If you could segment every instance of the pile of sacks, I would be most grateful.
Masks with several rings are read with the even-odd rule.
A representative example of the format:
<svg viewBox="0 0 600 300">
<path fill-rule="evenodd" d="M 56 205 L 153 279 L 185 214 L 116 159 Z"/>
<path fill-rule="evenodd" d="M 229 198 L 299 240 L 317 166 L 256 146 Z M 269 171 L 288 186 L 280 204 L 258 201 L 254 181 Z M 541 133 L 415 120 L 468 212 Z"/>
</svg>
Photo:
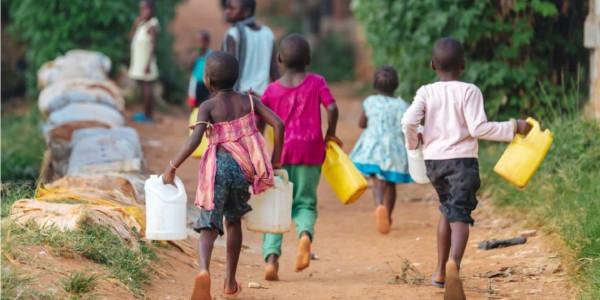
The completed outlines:
<svg viewBox="0 0 600 300">
<path fill-rule="evenodd" d="M 43 175 L 34 199 L 22 199 L 12 206 L 11 218 L 19 223 L 35 222 L 42 226 L 55 226 L 62 230 L 74 230 L 84 221 L 98 223 L 109 227 L 115 233 L 133 246 L 144 228 L 143 200 L 143 155 L 138 134 L 133 128 L 125 127 L 124 100 L 120 90 L 108 77 L 111 65 L 110 59 L 102 53 L 84 50 L 72 50 L 41 67 L 38 73 L 38 84 L 42 89 L 37 104 L 45 119 L 43 129 L 47 145 Z"/>
</svg>

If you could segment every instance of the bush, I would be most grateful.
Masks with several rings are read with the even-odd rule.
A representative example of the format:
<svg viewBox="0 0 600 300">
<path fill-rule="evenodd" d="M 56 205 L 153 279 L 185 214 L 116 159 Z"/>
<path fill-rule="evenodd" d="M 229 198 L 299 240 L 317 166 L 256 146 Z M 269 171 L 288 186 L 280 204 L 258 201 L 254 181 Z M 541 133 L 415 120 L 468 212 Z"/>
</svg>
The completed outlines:
<svg viewBox="0 0 600 300">
<path fill-rule="evenodd" d="M 568 116 L 559 118 L 548 124 L 555 134 L 555 141 L 545 161 L 533 179 L 523 191 L 510 186 L 492 172 L 492 168 L 501 153 L 502 148 L 496 144 L 485 147 L 481 153 L 483 188 L 490 192 L 495 203 L 501 206 L 515 207 L 526 214 L 529 219 L 537 221 L 548 230 L 558 232 L 569 247 L 573 250 L 582 266 L 581 273 L 583 280 L 578 282 L 586 289 L 582 296 L 586 299 L 600 299 L 600 217 L 600 202 L 598 198 L 600 194 L 600 186 L 597 181 L 600 176 L 600 129 L 598 124 L 575 117 Z"/>
<path fill-rule="evenodd" d="M 41 117 L 36 107 L 30 105 L 25 112 L 2 115 L 1 136 L 1 179 L 3 183 L 10 182 L 21 181 L 33 182 L 37 179 L 42 161 L 45 143 L 41 130 Z"/>
<path fill-rule="evenodd" d="M 587 1 L 522 0 L 512 1 L 406 0 L 402 1 L 388 0 L 373 1 L 367 0 L 353 0 L 352 7 L 356 17 L 364 27 L 377 65 L 391 64 L 397 68 L 401 81 L 399 91 L 406 99 L 411 98 L 420 85 L 433 81 L 436 75 L 429 67 L 432 47 L 437 39 L 446 36 L 455 37 L 463 43 L 466 52 L 467 64 L 464 80 L 478 84 L 486 97 L 486 109 L 491 116 L 525 114 L 542 115 L 548 106 L 558 106 L 554 101 L 543 102 L 540 96 L 542 88 L 552 101 L 555 95 L 563 94 L 559 87 L 568 86 L 572 77 L 583 72 L 579 67 L 587 64 L 588 57 L 583 45 L 583 22 L 585 18 Z"/>
<path fill-rule="evenodd" d="M 330 32 L 318 38 L 312 54 L 312 61 L 308 69 L 323 76 L 329 81 L 335 81 L 350 80 L 354 78 L 354 45 L 346 36 L 340 33 Z"/>
<path fill-rule="evenodd" d="M 26 55 L 28 65 L 27 76 L 29 91 L 35 91 L 36 81 L 36 72 L 43 63 L 53 59 L 71 49 L 80 48 L 99 51 L 109 56 L 115 66 L 122 64 L 128 64 L 129 48 L 128 33 L 138 13 L 138 1 L 71 0 L 70 1 L 52 0 L 39 1 L 35 0 L 2 0 L 3 10 L 9 9 L 9 16 L 10 28 L 14 34 L 28 44 Z M 175 81 L 181 80 L 181 72 L 173 62 L 171 47 L 173 39 L 166 29 L 174 14 L 174 7 L 180 0 L 157 1 L 157 14 L 162 26 L 161 34 L 158 39 L 156 52 L 161 74 L 161 80 L 164 80 L 167 96 L 179 92 L 183 93 L 184 88 L 182 84 Z"/>
</svg>

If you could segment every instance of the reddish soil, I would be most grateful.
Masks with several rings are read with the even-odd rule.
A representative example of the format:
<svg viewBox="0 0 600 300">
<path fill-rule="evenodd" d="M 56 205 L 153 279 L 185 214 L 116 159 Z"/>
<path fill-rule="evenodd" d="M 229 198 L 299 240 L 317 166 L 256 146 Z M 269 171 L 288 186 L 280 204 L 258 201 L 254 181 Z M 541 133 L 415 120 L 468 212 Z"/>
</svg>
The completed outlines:
<svg viewBox="0 0 600 300">
<path fill-rule="evenodd" d="M 268 282 L 263 279 L 263 263 L 261 257 L 261 234 L 244 231 L 244 246 L 237 275 L 245 287 L 239 299 L 442 299 L 443 291 L 428 284 L 436 261 L 435 230 L 438 214 L 435 192 L 427 185 L 402 185 L 398 187 L 399 202 L 394 213 L 394 223 L 390 235 L 381 235 L 375 230 L 373 198 L 369 189 L 356 204 L 344 206 L 339 203 L 323 178 L 319 188 L 319 216 L 313 250 L 318 257 L 307 270 L 296 274 L 293 269 L 296 241 L 294 232 L 286 233 L 280 271 L 281 282 Z M 483 240 L 514 237 L 525 228 L 522 223 L 498 214 L 484 198 L 475 213 L 476 223 L 472 230 L 461 273 L 468 299 L 570 299 L 576 297 L 561 264 L 560 244 L 552 237 L 540 232 L 523 245 L 487 251 L 477 249 L 477 243 Z M 187 112 L 178 111 L 167 115 L 161 115 L 157 123 L 150 125 L 135 125 L 141 135 L 149 170 L 153 173 L 161 172 L 169 160 L 184 142 L 187 135 Z M 159 274 L 148 288 L 148 297 L 152 299 L 189 299 L 194 275 L 197 271 L 196 259 L 175 250 L 161 250 Z M 356 125 L 360 110 L 360 99 L 353 95 L 354 87 L 334 85 L 333 92 L 338 100 L 341 113 L 339 134 L 346 144 L 344 148 L 348 152 L 360 133 Z M 224 239 L 219 239 L 213 254 L 212 273 L 213 279 L 212 296 L 221 300 L 225 255 Z M 197 160 L 191 158 L 177 171 L 187 187 L 190 202 L 193 197 L 197 175 Z M 403 272 L 405 260 L 411 263 L 414 271 Z M 248 288 L 248 282 L 257 282 L 262 288 Z M 420 276 L 425 279 L 421 284 L 417 280 Z M 195 246 L 196 240 L 189 240 Z M 402 282 L 405 277 L 409 283 Z"/>
</svg>

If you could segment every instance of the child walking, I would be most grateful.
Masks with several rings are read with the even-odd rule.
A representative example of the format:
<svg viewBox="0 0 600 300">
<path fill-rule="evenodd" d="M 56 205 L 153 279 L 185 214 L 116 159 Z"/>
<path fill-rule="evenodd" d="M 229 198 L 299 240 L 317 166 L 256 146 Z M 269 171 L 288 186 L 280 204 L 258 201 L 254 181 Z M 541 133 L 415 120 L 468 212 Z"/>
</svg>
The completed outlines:
<svg viewBox="0 0 600 300">
<path fill-rule="evenodd" d="M 209 47 L 210 45 L 210 34 L 205 30 L 201 30 L 196 35 L 196 39 L 198 50 L 198 55 L 194 62 L 192 73 L 189 84 L 188 91 L 188 103 L 189 107 L 196 107 L 209 98 L 209 92 L 204 82 L 204 73 L 206 62 L 206 60 L 212 51 Z"/>
<path fill-rule="evenodd" d="M 399 125 L 403 115 L 408 107 L 407 103 L 402 99 L 394 97 L 394 93 L 398 86 L 398 78 L 396 70 L 389 66 L 383 66 L 375 72 L 373 85 L 377 93 L 365 99 L 363 103 L 363 111 L 359 123 L 359 127 L 364 129 L 350 156 L 356 167 L 366 176 L 372 178 L 373 186 L 373 193 L 376 203 L 375 218 L 377 230 L 384 235 L 390 232 L 392 220 L 392 215 L 396 200 L 396 184 L 407 183 L 411 182 L 408 167 L 406 152 L 404 145 L 404 136 Z"/>
<path fill-rule="evenodd" d="M 482 139 L 507 142 L 512 140 L 516 133 L 525 134 L 530 130 L 530 126 L 523 120 L 512 120 L 505 122 L 489 122 L 485 114 L 482 94 L 477 86 L 459 80 L 465 67 L 464 51 L 460 42 L 452 38 L 446 37 L 437 41 L 434 46 L 431 64 L 438 77 L 439 81 L 419 87 L 413 102 L 405 114 L 402 123 L 405 129 L 409 149 L 416 149 L 421 143 L 428 176 L 439 197 L 440 203 L 439 209 L 441 213 L 437 229 L 438 264 L 432 278 L 432 283 L 441 288 L 445 287 L 445 299 L 466 299 L 459 276 L 460 264 L 467 244 L 469 233 L 469 225 L 475 223 L 470 214 L 477 206 L 476 193 L 480 186 L 478 162 L 478 139 Z M 424 130 L 421 138 L 417 132 L 417 126 L 424 121 Z"/>
<path fill-rule="evenodd" d="M 338 110 L 333 97 L 324 78 L 316 74 L 307 72 L 306 68 L 310 61 L 310 49 L 306 40 L 300 35 L 294 34 L 283 38 L 277 60 L 285 67 L 285 72 L 281 78 L 268 86 L 262 97 L 263 103 L 277 114 L 285 123 L 285 138 L 281 163 L 289 174 L 289 178 L 293 185 L 293 193 L 292 216 L 296 226 L 296 230 L 299 240 L 295 267 L 295 271 L 300 271 L 308 267 L 310 262 L 311 244 L 314 238 L 314 227 L 317 216 L 317 197 L 316 192 L 325 155 L 325 143 L 330 140 L 339 143 L 339 139 L 335 136 L 338 116 Z M 263 240 L 263 256 L 266 262 L 265 280 L 278 281 L 278 259 L 282 254 L 281 248 L 283 235 L 279 234 L 265 234 Z M 327 108 L 328 127 L 325 139 L 321 130 L 321 106 Z"/>
<path fill-rule="evenodd" d="M 240 74 L 239 79 L 235 86 L 235 90 L 242 92 L 251 91 L 258 95 L 262 95 L 270 81 L 276 80 L 279 76 L 277 65 L 275 59 L 275 51 L 274 36 L 270 28 L 264 25 L 257 25 L 255 16 L 256 0 L 227 0 L 225 7 L 225 18 L 232 26 L 227 32 L 221 48 L 238 59 L 240 67 Z"/>
<path fill-rule="evenodd" d="M 194 150 L 198 146 L 205 131 L 209 140 L 207 152 L 202 156 L 199 169 L 195 205 L 201 208 L 201 213 L 193 228 L 200 233 L 199 246 L 199 258 L 200 272 L 196 275 L 192 300 L 211 300 L 209 265 L 215 240 L 227 230 L 227 254 L 226 271 L 223 294 L 227 297 L 237 296 L 241 291 L 241 286 L 236 280 L 236 271 L 242 244 L 241 217 L 251 209 L 247 202 L 250 198 L 249 187 L 254 194 L 262 192 L 273 185 L 273 168 L 278 169 L 283 145 L 283 122 L 258 100 L 249 95 L 240 94 L 232 90 L 233 86 L 238 78 L 238 63 L 234 57 L 223 52 L 215 52 L 207 58 L 205 81 L 208 88 L 215 96 L 199 106 L 198 121 L 194 126 L 193 133 L 176 157 L 170 161 L 163 174 L 164 183 L 172 183 L 177 169 Z M 274 151 L 270 162 L 264 141 L 256 126 L 256 114 L 274 128 Z"/>
</svg>

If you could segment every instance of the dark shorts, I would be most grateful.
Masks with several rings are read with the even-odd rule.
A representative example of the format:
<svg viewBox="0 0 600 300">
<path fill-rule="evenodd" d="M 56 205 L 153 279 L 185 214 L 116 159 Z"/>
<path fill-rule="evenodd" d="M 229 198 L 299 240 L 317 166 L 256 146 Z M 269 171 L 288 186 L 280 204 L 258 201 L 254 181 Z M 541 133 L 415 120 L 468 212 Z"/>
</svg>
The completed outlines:
<svg viewBox="0 0 600 300">
<path fill-rule="evenodd" d="M 474 221 L 471 216 L 471 212 L 476 208 L 477 204 L 476 193 L 480 186 L 480 182 L 478 162 L 476 158 L 459 158 L 461 159 L 438 160 L 426 160 L 427 174 L 440 199 L 440 212 L 447 218 L 449 222 L 462 222 L 473 225 Z"/>
<path fill-rule="evenodd" d="M 228 152 L 218 151 L 217 155 L 216 170 L 214 188 L 214 209 L 209 211 L 202 209 L 199 217 L 192 228 L 198 232 L 204 229 L 216 229 L 222 236 L 224 232 L 223 228 L 223 216 L 228 221 L 232 222 L 239 221 L 243 215 L 250 211 L 251 209 L 247 202 L 250 198 L 249 185 L 240 167 L 233 157 Z"/>
</svg>

